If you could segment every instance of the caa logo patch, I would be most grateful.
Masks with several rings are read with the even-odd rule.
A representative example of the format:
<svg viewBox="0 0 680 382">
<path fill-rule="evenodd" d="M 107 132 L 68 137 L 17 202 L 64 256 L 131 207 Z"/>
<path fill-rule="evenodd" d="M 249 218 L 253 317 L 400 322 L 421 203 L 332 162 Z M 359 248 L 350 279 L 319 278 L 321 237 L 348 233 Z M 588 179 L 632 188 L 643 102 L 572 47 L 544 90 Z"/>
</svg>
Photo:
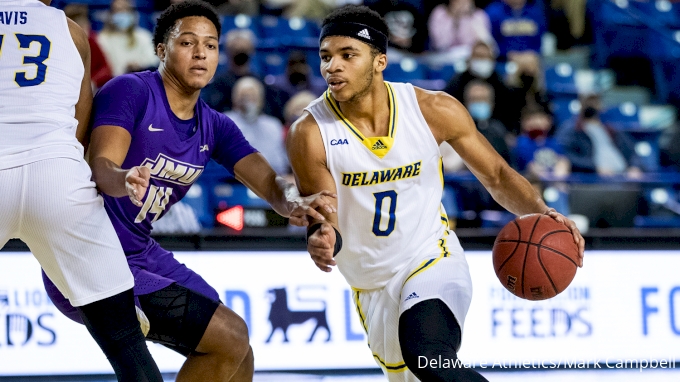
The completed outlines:
<svg viewBox="0 0 680 382">
<path fill-rule="evenodd" d="M 349 144 L 347 139 L 332 139 L 330 142 L 330 143 L 332 146 L 343 145 L 347 145 Z"/>
</svg>

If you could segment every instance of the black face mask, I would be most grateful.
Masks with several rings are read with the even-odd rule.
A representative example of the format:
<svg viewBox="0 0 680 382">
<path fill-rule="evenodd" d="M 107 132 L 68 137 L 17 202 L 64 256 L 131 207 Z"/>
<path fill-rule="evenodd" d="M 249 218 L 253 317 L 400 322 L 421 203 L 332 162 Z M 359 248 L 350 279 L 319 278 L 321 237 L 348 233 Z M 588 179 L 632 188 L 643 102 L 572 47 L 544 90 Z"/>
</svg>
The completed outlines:
<svg viewBox="0 0 680 382">
<path fill-rule="evenodd" d="M 298 86 L 299 84 L 303 84 L 307 82 L 307 76 L 305 73 L 297 72 L 294 72 L 290 73 L 289 78 L 290 83 L 294 86 Z"/>
<path fill-rule="evenodd" d="M 531 88 L 535 80 L 533 76 L 525 74 L 521 74 L 520 77 L 521 84 L 523 89 L 527 90 Z"/>
<path fill-rule="evenodd" d="M 583 117 L 587 119 L 593 118 L 597 116 L 599 113 L 599 112 L 595 107 L 589 106 L 583 110 Z"/>
<path fill-rule="evenodd" d="M 238 53 L 234 55 L 232 59 L 234 64 L 238 66 L 242 66 L 249 62 L 250 56 L 248 53 L 245 53 L 241 52 L 243 53 Z"/>
</svg>

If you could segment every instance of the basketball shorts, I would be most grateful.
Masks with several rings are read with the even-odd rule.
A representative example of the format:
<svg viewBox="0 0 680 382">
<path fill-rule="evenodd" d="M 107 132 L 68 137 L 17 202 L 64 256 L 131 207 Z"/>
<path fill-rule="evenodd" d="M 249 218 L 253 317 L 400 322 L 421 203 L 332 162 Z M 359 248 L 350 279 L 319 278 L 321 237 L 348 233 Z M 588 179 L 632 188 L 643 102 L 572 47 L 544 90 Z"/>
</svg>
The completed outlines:
<svg viewBox="0 0 680 382">
<path fill-rule="evenodd" d="M 81 306 L 113 296 L 133 287 L 133 277 L 128 267 L 120 242 L 104 208 L 103 200 L 98 194 L 94 184 L 91 180 L 91 171 L 84 159 L 54 158 L 42 160 L 16 167 L 0 170 L 0 247 L 4 246 L 10 238 L 18 238 L 25 242 L 49 277 L 73 306 Z"/>
<path fill-rule="evenodd" d="M 415 382 L 419 381 L 408 369 L 402 357 L 399 343 L 398 328 L 400 315 L 418 303 L 430 299 L 440 299 L 450 308 L 463 332 L 464 320 L 471 302 L 472 286 L 468 265 L 461 247 L 457 242 L 449 246 L 441 253 L 416 257 L 410 264 L 395 275 L 385 287 L 372 290 L 363 290 L 353 289 L 353 299 L 362 324 L 368 336 L 368 344 L 376 361 L 391 382 Z"/>
</svg>

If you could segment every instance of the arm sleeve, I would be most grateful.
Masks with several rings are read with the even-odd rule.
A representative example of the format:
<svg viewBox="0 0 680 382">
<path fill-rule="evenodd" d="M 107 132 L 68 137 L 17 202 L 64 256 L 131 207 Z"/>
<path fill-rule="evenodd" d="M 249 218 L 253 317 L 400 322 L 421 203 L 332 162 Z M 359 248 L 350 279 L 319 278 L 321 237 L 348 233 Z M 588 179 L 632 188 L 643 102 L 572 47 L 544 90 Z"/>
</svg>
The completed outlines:
<svg viewBox="0 0 680 382">
<path fill-rule="evenodd" d="M 232 174 L 234 174 L 234 167 L 239 160 L 258 151 L 250 145 L 234 122 L 225 115 L 216 113 L 214 132 L 215 144 L 215 148 L 212 154 L 212 158 L 218 163 L 223 166 Z"/>
<path fill-rule="evenodd" d="M 104 125 L 108 125 L 119 126 L 127 130 L 132 134 L 137 123 L 143 118 L 147 103 L 150 90 L 146 83 L 134 74 L 119 76 L 107 82 L 94 98 L 93 113 L 93 128 Z"/>
</svg>

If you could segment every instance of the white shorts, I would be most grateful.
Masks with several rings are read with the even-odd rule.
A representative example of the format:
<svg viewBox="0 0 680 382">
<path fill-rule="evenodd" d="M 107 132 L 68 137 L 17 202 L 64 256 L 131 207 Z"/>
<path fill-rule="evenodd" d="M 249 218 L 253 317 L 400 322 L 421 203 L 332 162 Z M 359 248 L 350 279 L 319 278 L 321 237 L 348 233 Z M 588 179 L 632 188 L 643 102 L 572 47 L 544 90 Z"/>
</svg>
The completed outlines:
<svg viewBox="0 0 680 382">
<path fill-rule="evenodd" d="M 399 316 L 417 303 L 430 299 L 440 299 L 451 309 L 463 333 L 464 321 L 471 302 L 472 286 L 468 265 L 460 245 L 450 245 L 450 252 L 428 256 L 420 256 L 401 271 L 383 288 L 365 291 L 353 288 L 353 297 L 356 308 L 368 337 L 368 343 L 376 361 L 391 382 L 416 382 L 420 380 L 408 370 L 401 353 L 398 334 Z"/>
<path fill-rule="evenodd" d="M 91 171 L 84 159 L 53 158 L 39 161 L 0 171 L 0 249 L 10 238 L 18 238 L 25 242 L 48 276 L 73 306 L 81 306 L 113 296 L 133 287 L 134 281 L 119 240 L 104 208 L 103 199 L 99 196 L 91 179 Z"/>
</svg>

